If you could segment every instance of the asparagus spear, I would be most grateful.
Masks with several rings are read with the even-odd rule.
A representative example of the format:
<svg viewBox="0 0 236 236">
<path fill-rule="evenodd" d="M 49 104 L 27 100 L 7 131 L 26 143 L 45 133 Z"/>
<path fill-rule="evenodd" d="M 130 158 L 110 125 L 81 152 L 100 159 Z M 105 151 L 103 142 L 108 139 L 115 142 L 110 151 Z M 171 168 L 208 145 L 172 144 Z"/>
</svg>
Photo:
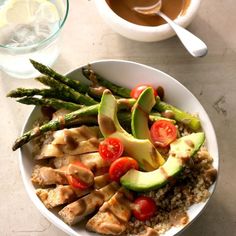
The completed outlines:
<svg viewBox="0 0 236 236">
<path fill-rule="evenodd" d="M 97 116 L 98 115 L 90 115 L 86 116 L 82 116 L 76 119 L 71 121 L 67 126 L 67 128 L 81 125 L 98 125 Z"/>
<path fill-rule="evenodd" d="M 49 106 L 55 108 L 56 110 L 59 109 L 63 108 L 69 110 L 73 111 L 83 107 L 83 105 L 75 104 L 77 103 L 68 102 L 61 100 L 53 98 L 45 98 L 27 97 L 23 97 L 25 98 L 18 99 L 17 102 L 18 102 L 29 105 L 30 105 Z"/>
<path fill-rule="evenodd" d="M 166 120 L 171 122 L 175 124 L 176 122 L 175 120 L 163 117 L 162 117 L 160 113 L 155 112 L 151 112 L 149 115 L 149 119 L 152 123 L 153 122 L 160 120 Z M 130 122 L 131 120 L 131 113 L 129 112 L 122 112 L 118 113 L 118 119 L 122 122 Z"/>
<path fill-rule="evenodd" d="M 58 130 L 69 126 L 75 122 L 77 118 L 78 119 L 85 116 L 97 115 L 99 106 L 99 104 L 94 104 L 96 105 L 86 106 L 63 116 L 59 119 L 49 121 L 49 122 L 41 126 L 28 131 L 16 140 L 12 148 L 13 150 L 14 151 L 22 146 L 27 143 L 34 138 L 39 136 L 46 132 Z M 120 109 L 129 108 L 134 104 L 135 100 L 131 99 L 125 99 L 128 101 L 124 102 L 124 99 L 120 99 L 119 101 L 118 99 L 118 108 Z"/>
<path fill-rule="evenodd" d="M 171 121 L 175 120 L 179 122 L 183 123 L 193 130 L 196 131 L 200 129 L 201 125 L 199 118 L 190 114 L 171 105 L 162 101 L 158 98 L 156 99 L 156 103 L 154 106 L 154 110 L 155 108 L 158 112 L 162 112 L 171 111 L 173 116 L 173 119 L 169 120 Z M 121 106 L 125 105 L 127 107 L 126 103 L 128 102 L 128 103 L 131 107 L 135 103 L 135 99 L 118 99 L 118 104 L 122 105 Z M 149 118 L 153 121 L 158 120 L 158 118 L 155 114 L 155 116 L 151 115 Z M 163 116 L 162 119 L 164 118 Z"/>
<path fill-rule="evenodd" d="M 96 84 L 96 83 L 105 87 L 110 90 L 111 90 L 114 95 L 118 95 L 125 98 L 130 98 L 130 94 L 131 90 L 130 89 L 119 86 L 105 79 L 99 75 L 97 74 L 92 70 L 88 67 L 89 68 L 82 68 L 82 72 L 85 77 L 90 80 L 94 83 Z"/>
<path fill-rule="evenodd" d="M 52 89 L 34 89 L 20 88 L 15 89 L 17 90 L 13 90 L 8 93 L 7 96 L 8 97 L 16 98 L 28 96 L 31 97 L 37 95 L 41 95 L 42 97 L 49 98 L 58 98 L 64 100 L 70 100 L 70 96 L 67 96 L 67 94 L 60 90 Z"/>
<path fill-rule="evenodd" d="M 68 97 L 70 97 L 73 102 L 78 102 L 85 105 L 93 105 L 98 103 L 95 100 L 88 96 L 82 94 L 78 92 L 66 85 L 61 83 L 54 79 L 50 77 L 46 76 L 40 76 L 42 77 L 37 77 L 36 80 L 37 80 L 45 85 L 52 87 L 50 88 L 55 88 L 60 91 Z"/>
<path fill-rule="evenodd" d="M 154 107 L 156 109 L 160 112 L 164 112 L 171 111 L 174 119 L 179 122 L 183 123 L 193 130 L 196 131 L 200 129 L 201 128 L 201 124 L 199 118 L 192 115 L 173 106 L 162 101 L 159 100 L 161 99 L 157 99 L 157 101 Z"/>
<path fill-rule="evenodd" d="M 52 120 L 45 124 L 39 127 L 34 128 L 31 130 L 25 133 L 20 137 L 16 140 L 12 148 L 13 150 L 14 151 L 34 138 L 39 136 L 44 133 L 48 131 L 54 131 L 68 126 L 81 116 L 94 115 L 96 115 L 98 111 L 99 104 L 95 104 L 97 105 L 94 105 L 82 108 L 70 113 L 63 116 L 55 120 Z"/>
<path fill-rule="evenodd" d="M 35 69 L 36 69 L 43 74 L 47 76 L 51 77 L 60 82 L 63 83 L 68 86 L 79 92 L 83 93 L 87 93 L 89 89 L 89 86 L 80 82 L 76 80 L 71 79 L 58 73 L 49 67 L 42 64 L 31 59 L 32 60 L 30 60 Z"/>
</svg>

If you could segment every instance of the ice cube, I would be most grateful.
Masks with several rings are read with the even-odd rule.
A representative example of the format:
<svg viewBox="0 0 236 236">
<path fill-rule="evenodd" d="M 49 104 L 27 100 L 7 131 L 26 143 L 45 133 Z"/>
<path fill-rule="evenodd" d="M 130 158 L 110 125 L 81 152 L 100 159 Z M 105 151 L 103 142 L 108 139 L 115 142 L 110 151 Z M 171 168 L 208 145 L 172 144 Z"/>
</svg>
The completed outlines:
<svg viewBox="0 0 236 236">
<path fill-rule="evenodd" d="M 19 47 L 25 46 L 29 46 L 33 44 L 37 43 L 47 38 L 50 32 L 50 29 L 46 26 L 48 25 L 34 25 L 22 24 L 16 26 L 14 31 L 9 38 L 9 42 L 7 44 L 8 46 Z"/>
<path fill-rule="evenodd" d="M 56 6 L 51 3 L 47 2 L 44 2 L 40 4 L 38 8 L 34 13 L 35 19 L 38 19 L 39 21 L 44 20 L 42 21 L 47 21 L 49 23 L 54 23 L 60 20 L 59 14 L 57 10 Z"/>
</svg>

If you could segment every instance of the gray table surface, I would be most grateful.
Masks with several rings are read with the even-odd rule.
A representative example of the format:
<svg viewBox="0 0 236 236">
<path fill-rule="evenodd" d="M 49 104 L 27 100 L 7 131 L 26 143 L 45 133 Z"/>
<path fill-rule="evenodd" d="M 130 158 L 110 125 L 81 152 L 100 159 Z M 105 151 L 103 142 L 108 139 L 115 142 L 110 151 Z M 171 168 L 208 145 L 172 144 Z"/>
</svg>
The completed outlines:
<svg viewBox="0 0 236 236">
<path fill-rule="evenodd" d="M 105 25 L 95 9 L 93 1 L 81 0 L 71 0 L 70 13 L 63 31 L 63 43 L 61 55 L 53 67 L 60 72 L 64 73 L 80 65 L 94 60 L 110 58 L 131 60 L 149 65 L 164 71 L 183 83 L 201 102 L 210 116 L 216 131 L 220 153 L 220 175 L 216 191 L 204 213 L 197 219 L 195 223 L 184 232 L 182 236 L 231 236 L 236 235 L 236 155 L 236 110 L 235 106 L 236 92 L 236 4 L 235 0 L 229 0 L 225 1 L 215 0 L 202 1 L 198 14 L 189 29 L 203 39 L 209 47 L 209 53 L 205 58 L 197 59 L 192 58 L 183 48 L 176 37 L 157 43 L 143 43 L 131 41 L 117 34 Z M 18 104 L 12 100 L 5 97 L 6 93 L 10 90 L 17 87 L 29 87 L 40 86 L 34 81 L 14 79 L 0 72 L 0 101 L 1 117 L 0 128 L 1 132 L 0 141 L 0 236 L 15 236 L 65 236 L 65 234 L 50 223 L 40 214 L 27 195 L 22 182 L 18 166 L 18 152 L 12 152 L 11 147 L 32 107 Z"/>
</svg>

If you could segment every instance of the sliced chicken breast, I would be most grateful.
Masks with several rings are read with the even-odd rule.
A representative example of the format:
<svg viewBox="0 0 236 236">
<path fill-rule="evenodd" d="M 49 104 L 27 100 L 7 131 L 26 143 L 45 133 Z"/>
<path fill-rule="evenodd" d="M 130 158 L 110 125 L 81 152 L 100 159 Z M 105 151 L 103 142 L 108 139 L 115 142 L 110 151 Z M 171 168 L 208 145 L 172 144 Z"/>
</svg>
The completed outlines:
<svg viewBox="0 0 236 236">
<path fill-rule="evenodd" d="M 115 182 L 113 182 L 108 185 L 98 190 L 95 190 L 89 194 L 70 204 L 65 207 L 58 213 L 61 217 L 63 221 L 70 225 L 73 225 L 77 223 L 83 219 L 83 218 L 92 213 L 101 206 L 104 202 L 109 200 L 116 192 L 119 188 L 119 184 Z"/>
<path fill-rule="evenodd" d="M 81 190 L 75 189 L 73 188 L 69 185 L 63 186 L 65 185 L 60 185 L 55 188 L 43 189 L 37 189 L 36 192 L 37 195 L 41 200 L 46 207 L 50 209 L 60 205 L 74 201 L 80 197 L 81 197 L 87 194 L 91 191 L 91 189 Z"/>
<path fill-rule="evenodd" d="M 88 230 L 103 234 L 116 235 L 122 234 L 126 229 L 127 225 L 127 224 L 131 216 L 131 208 L 130 206 L 133 198 L 131 192 L 130 192 L 122 187 L 119 190 L 109 201 L 105 202 L 99 210 L 97 214 L 95 215 L 87 222 L 86 227 Z"/>
<path fill-rule="evenodd" d="M 59 172 L 54 169 L 50 167 L 46 167 L 38 165 L 36 165 L 33 170 L 31 178 L 32 183 L 38 185 L 42 186 L 46 186 L 55 184 L 64 185 L 68 184 L 68 182 L 63 172 Z"/>
<path fill-rule="evenodd" d="M 56 158 L 62 157 L 66 154 L 72 155 L 76 155 L 86 153 L 94 152 L 98 150 L 99 140 L 98 141 L 99 132 L 99 128 L 97 127 L 92 127 L 82 126 L 78 128 L 65 129 L 53 132 L 53 138 L 54 138 L 51 143 L 47 143 L 43 145 L 41 150 L 39 154 L 35 157 L 36 160 L 47 159 L 47 158 L 58 157 Z"/>
<path fill-rule="evenodd" d="M 95 175 L 98 175 L 104 173 L 104 171 L 107 171 L 109 166 L 109 163 L 104 161 L 98 152 L 92 152 L 94 153 L 89 153 L 78 155 L 65 155 L 62 157 L 53 159 L 53 164 L 56 168 L 60 168 L 76 161 L 80 161 L 81 162 L 93 171 Z"/>
<path fill-rule="evenodd" d="M 69 144 L 73 145 L 75 143 L 79 143 L 79 142 L 88 140 L 92 138 L 98 138 L 99 134 L 99 128 L 97 127 L 93 127 L 81 126 L 77 128 L 75 128 L 65 129 L 54 132 L 53 137 L 54 137 L 54 141 L 53 139 L 52 144 L 57 144 L 64 145 Z"/>
<path fill-rule="evenodd" d="M 60 205 L 73 202 L 74 201 L 87 194 L 91 192 L 95 189 L 99 189 L 107 185 L 111 182 L 109 178 L 108 174 L 105 174 L 94 178 L 94 186 L 84 190 L 76 189 L 72 187 L 69 185 L 58 185 L 57 187 L 44 189 L 40 188 L 36 190 L 36 193 L 43 203 L 47 208 L 53 208 Z"/>
</svg>

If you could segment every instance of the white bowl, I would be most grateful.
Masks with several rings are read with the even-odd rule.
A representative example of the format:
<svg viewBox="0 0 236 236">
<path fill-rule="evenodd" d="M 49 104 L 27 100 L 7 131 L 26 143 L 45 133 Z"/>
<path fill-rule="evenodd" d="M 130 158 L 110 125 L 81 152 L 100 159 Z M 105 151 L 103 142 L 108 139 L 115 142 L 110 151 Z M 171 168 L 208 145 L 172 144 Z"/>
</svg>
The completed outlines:
<svg viewBox="0 0 236 236">
<path fill-rule="evenodd" d="M 125 20 L 112 11 L 108 4 L 105 0 L 95 0 L 96 6 L 101 16 L 104 20 L 113 30 L 126 37 L 130 39 L 140 41 L 147 42 L 151 42 L 160 41 L 171 37 L 175 35 L 175 33 L 168 24 L 164 24 L 159 26 L 154 27 L 144 26 L 138 25 Z M 198 9 L 200 5 L 201 0 L 191 0 L 189 5 L 184 14 L 177 17 L 178 18 L 174 21 L 178 24 L 186 28 L 192 21 L 196 15 Z"/>
<path fill-rule="evenodd" d="M 207 145 L 209 151 L 214 160 L 213 164 L 216 169 L 218 169 L 219 158 L 217 142 L 214 130 L 210 120 L 206 112 L 198 100 L 194 97 L 192 93 L 176 80 L 168 75 L 154 68 L 133 62 L 118 60 L 103 60 L 91 63 L 93 69 L 98 73 L 111 81 L 123 86 L 131 88 L 138 84 L 143 82 L 157 86 L 161 86 L 164 88 L 166 101 L 182 109 L 191 113 L 198 113 L 201 120 L 203 129 L 206 135 Z M 41 213 L 50 221 L 59 228 L 70 235 L 77 236 L 97 235 L 90 232 L 85 231 L 84 227 L 80 225 L 73 227 L 71 227 L 66 224 L 57 216 L 56 212 L 49 211 L 38 198 L 35 193 L 35 189 L 30 180 L 33 167 L 35 163 L 34 162 L 31 153 L 32 146 L 29 143 L 21 148 L 19 160 L 20 168 L 26 190 L 30 198 Z M 197 217 L 206 205 L 210 198 L 206 202 L 194 205 L 188 210 L 189 220 L 188 226 Z M 33 123 L 40 115 L 40 109 L 36 107 L 29 116 L 25 124 L 22 133 L 32 128 Z M 82 72 L 80 67 L 66 74 L 71 78 L 83 80 Z M 173 236 L 185 229 L 187 225 L 183 227 L 173 227 L 163 235 L 165 236 Z M 213 192 L 216 184 L 213 184 L 210 189 L 211 195 Z"/>
</svg>

